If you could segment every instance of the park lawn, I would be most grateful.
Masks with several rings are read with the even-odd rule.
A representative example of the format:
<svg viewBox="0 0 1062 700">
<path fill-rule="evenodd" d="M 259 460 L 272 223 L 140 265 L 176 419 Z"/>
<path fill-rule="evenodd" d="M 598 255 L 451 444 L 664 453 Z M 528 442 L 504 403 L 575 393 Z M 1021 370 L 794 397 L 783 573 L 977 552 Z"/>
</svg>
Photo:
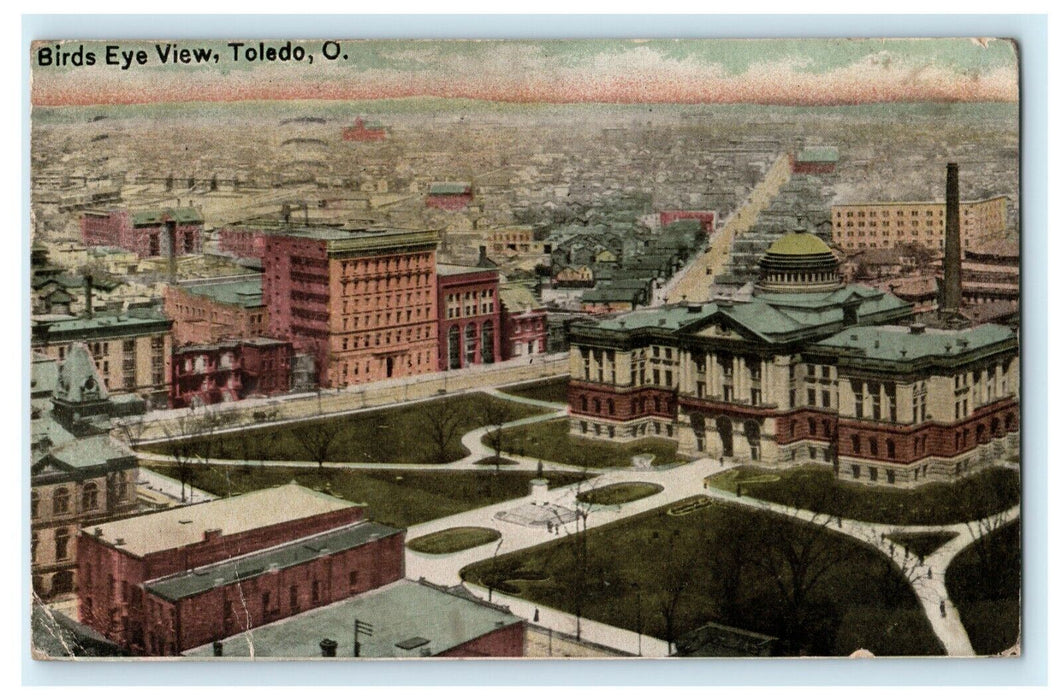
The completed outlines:
<svg viewBox="0 0 1062 700">
<path fill-rule="evenodd" d="M 413 551 L 430 554 L 446 554 L 461 551 L 486 544 L 500 539 L 501 533 L 494 529 L 478 527 L 454 527 L 407 541 L 407 547 Z"/>
<path fill-rule="evenodd" d="M 468 472 L 425 469 L 405 470 L 366 470 L 258 467 L 211 467 L 189 469 L 191 485 L 219 496 L 232 495 L 289 483 L 293 480 L 306 487 L 327 492 L 344 499 L 367 504 L 368 518 L 395 527 L 402 528 L 488 505 L 524 496 L 530 493 L 530 480 L 536 477 L 535 472 Z M 552 486 L 566 485 L 582 480 L 579 474 L 546 472 Z M 175 479 L 179 478 L 176 467 L 152 468 L 156 471 Z"/>
<path fill-rule="evenodd" d="M 1018 474 L 1014 470 L 1002 468 L 988 468 L 952 483 L 935 482 L 912 488 L 900 488 L 854 483 L 837 479 L 829 467 L 805 465 L 784 469 L 768 469 L 749 467 L 739 467 L 713 476 L 709 482 L 715 487 L 736 493 L 737 482 L 742 482 L 742 495 L 773 502 L 864 521 L 902 525 L 944 525 L 977 519 L 1006 509 L 1017 503 L 1020 493 Z M 778 479 L 765 480 L 768 475 Z"/>
<path fill-rule="evenodd" d="M 633 456 L 645 453 L 655 454 L 654 466 L 681 461 L 677 456 L 676 445 L 673 441 L 656 438 L 647 438 L 632 442 L 623 443 L 589 439 L 570 435 L 567 419 L 558 419 L 505 429 L 502 433 L 502 451 L 514 453 L 559 463 L 592 468 L 629 467 Z M 484 444 L 491 446 L 489 435 L 484 437 Z"/>
<path fill-rule="evenodd" d="M 482 393 L 470 393 L 349 415 L 239 431 L 217 436 L 181 440 L 185 453 L 223 459 L 317 461 L 319 454 L 305 444 L 305 435 L 324 434 L 318 431 L 332 430 L 336 434 L 326 448 L 324 461 L 341 462 L 421 464 L 449 463 L 468 455 L 459 440 L 463 434 L 498 420 L 505 422 L 547 413 L 549 409 L 504 400 Z M 454 425 L 440 453 L 442 439 L 433 437 L 431 422 L 447 417 Z M 172 455 L 174 449 L 165 442 L 143 446 L 143 450 Z"/>
<path fill-rule="evenodd" d="M 953 559 L 946 572 L 946 583 L 949 595 L 957 607 L 973 647 L 978 654 L 997 654 L 1013 646 L 1019 640 L 1021 613 L 1020 597 L 1021 585 L 1021 530 L 1019 520 L 987 535 L 981 543 L 968 546 Z"/>
<path fill-rule="evenodd" d="M 665 507 L 587 531 L 584 560 L 581 533 L 473 564 L 461 570 L 463 579 L 553 607 L 597 621 L 667 639 L 667 606 L 676 600 L 671 617 L 674 640 L 711 621 L 777 637 L 781 654 L 846 655 L 862 647 L 878 655 L 938 655 L 944 652 L 909 587 L 885 556 L 844 536 L 761 511 L 717 503 L 680 517 L 669 516 Z M 766 550 L 781 554 L 783 542 L 809 541 L 800 538 L 814 538 L 812 571 L 822 570 L 797 614 L 787 607 L 775 577 L 765 575 L 753 559 Z M 677 598 L 669 600 L 670 592 L 679 591 Z"/>
<path fill-rule="evenodd" d="M 568 377 L 542 382 L 534 382 L 499 388 L 501 392 L 516 396 L 566 405 L 568 401 Z"/>
<path fill-rule="evenodd" d="M 634 501 L 651 496 L 662 491 L 663 487 L 658 484 L 642 482 L 626 482 L 628 483 L 613 484 L 580 493 L 577 497 L 579 501 L 595 505 L 616 505 Z"/>
</svg>

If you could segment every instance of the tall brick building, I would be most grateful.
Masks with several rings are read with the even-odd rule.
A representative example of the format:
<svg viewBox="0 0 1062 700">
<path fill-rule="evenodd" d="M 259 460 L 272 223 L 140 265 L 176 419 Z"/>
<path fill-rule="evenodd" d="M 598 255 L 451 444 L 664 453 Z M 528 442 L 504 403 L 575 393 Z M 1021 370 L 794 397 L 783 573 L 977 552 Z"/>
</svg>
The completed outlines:
<svg viewBox="0 0 1062 700">
<path fill-rule="evenodd" d="M 945 202 L 876 202 L 840 204 L 832 207 L 832 223 L 831 230 L 834 244 L 844 249 L 887 248 L 916 243 L 932 250 L 943 250 L 945 234 Z M 962 202 L 960 212 L 961 244 L 965 247 L 976 244 L 986 237 L 992 237 L 1002 233 L 1006 227 L 1006 197 L 1001 196 L 988 199 Z"/>
<path fill-rule="evenodd" d="M 433 230 L 366 228 L 349 229 L 301 228 L 276 233 L 265 240 L 263 298 L 269 314 L 269 335 L 293 341 L 297 351 L 311 354 L 316 358 L 320 386 L 338 387 L 435 371 L 437 366 L 436 262 L 437 232 Z"/>
<path fill-rule="evenodd" d="M 899 485 L 958 478 L 1018 447 L 1018 344 L 1014 332 L 996 325 L 935 329 L 912 323 L 911 306 L 888 293 L 857 285 L 843 285 L 837 273 L 837 260 L 825 243 L 811 234 L 791 234 L 775 241 L 762 261 L 760 280 L 750 297 L 666 306 L 571 324 L 570 431 L 586 437 L 621 440 L 657 435 L 674 439 L 683 453 L 769 463 L 810 461 L 832 465 L 839 478 Z"/>
<path fill-rule="evenodd" d="M 192 207 L 174 208 L 131 212 L 126 210 L 86 211 L 81 218 L 81 231 L 84 244 L 90 246 L 114 246 L 134 252 L 141 257 L 157 257 L 162 256 L 196 254 L 201 252 L 203 217 Z M 175 248 L 171 250 L 171 232 Z"/>
<path fill-rule="evenodd" d="M 404 575 L 404 532 L 366 520 L 362 506 L 291 484 L 229 498 L 117 521 L 81 530 L 78 541 L 79 620 L 131 653 L 141 655 L 172 655 L 397 581 Z"/>
<path fill-rule="evenodd" d="M 476 266 L 437 265 L 438 299 L 438 368 L 443 369 L 456 369 L 478 364 L 488 364 L 502 360 L 502 355 L 498 268 L 489 265 L 481 249 L 481 264 Z"/>
</svg>

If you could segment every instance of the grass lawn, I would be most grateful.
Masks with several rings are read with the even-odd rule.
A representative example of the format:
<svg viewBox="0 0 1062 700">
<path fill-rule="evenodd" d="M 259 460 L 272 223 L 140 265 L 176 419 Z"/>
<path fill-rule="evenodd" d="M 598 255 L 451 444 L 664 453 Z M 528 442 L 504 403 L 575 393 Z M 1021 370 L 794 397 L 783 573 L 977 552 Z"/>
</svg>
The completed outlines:
<svg viewBox="0 0 1062 700">
<path fill-rule="evenodd" d="M 457 527 L 444 530 L 410 540 L 407 544 L 408 548 L 414 551 L 430 554 L 446 554 L 460 551 L 489 543 L 498 540 L 501 536 L 500 532 L 493 529 L 477 527 Z"/>
<path fill-rule="evenodd" d="M 222 436 L 181 441 L 190 454 L 208 454 L 215 458 L 258 460 L 262 459 L 316 461 L 320 453 L 325 455 L 325 461 L 430 464 L 449 463 L 468 454 L 459 442 L 463 434 L 501 418 L 505 422 L 548 412 L 548 409 L 520 404 L 480 393 L 471 393 L 350 415 L 229 433 Z M 146 446 L 144 450 L 171 455 L 174 448 L 160 443 Z M 324 447 L 318 452 L 315 443 Z"/>
<path fill-rule="evenodd" d="M 513 395 L 538 400 L 562 404 L 568 404 L 568 377 L 563 378 L 547 381 L 522 384 L 501 388 L 502 392 Z"/>
<path fill-rule="evenodd" d="M 955 483 L 929 483 L 915 488 L 905 489 L 848 482 L 836 479 L 830 468 L 810 465 L 787 469 L 771 470 L 749 467 L 740 467 L 711 477 L 712 486 L 735 492 L 738 481 L 742 483 L 742 495 L 864 521 L 908 525 L 941 525 L 972 520 L 1003 510 L 1017 503 L 1020 493 L 1018 474 L 1011 469 L 991 468 L 978 472 Z M 777 476 L 778 480 L 764 481 L 763 476 Z"/>
<path fill-rule="evenodd" d="M 657 484 L 641 482 L 630 482 L 619 484 L 614 484 L 590 490 L 579 494 L 576 498 L 582 502 L 599 505 L 616 505 L 635 501 L 653 495 L 662 491 L 663 487 Z"/>
<path fill-rule="evenodd" d="M 648 438 L 628 443 L 611 442 L 607 440 L 593 440 L 570 435 L 567 419 L 559 419 L 502 430 L 502 450 L 555 462 L 590 468 L 629 467 L 633 456 L 645 453 L 657 455 L 654 464 L 658 465 L 680 461 L 676 455 L 676 444 L 672 441 L 655 438 Z"/>
<path fill-rule="evenodd" d="M 957 606 L 973 647 L 978 654 L 996 654 L 1009 648 L 1017 642 L 1020 630 L 1021 547 L 1020 522 L 1014 522 L 988 535 L 980 544 L 975 543 L 958 554 L 947 569 L 946 580 L 949 595 Z"/>
<path fill-rule="evenodd" d="M 470 565 L 462 571 L 463 578 L 546 605 L 601 622 L 667 639 L 669 619 L 674 640 L 711 621 L 780 638 L 779 652 L 789 654 L 846 655 L 862 647 L 878 655 L 923 655 L 943 653 L 911 590 L 884 556 L 845 537 L 764 512 L 719 503 L 676 517 L 665 507 L 587 531 L 584 549 L 580 534 Z M 804 594 L 794 599 L 790 575 L 767 574 L 767 567 L 783 566 L 788 545 L 802 542 L 795 551 L 806 552 L 805 570 L 816 575 L 816 584 L 800 587 Z"/>
<path fill-rule="evenodd" d="M 905 547 L 908 551 L 917 556 L 922 557 L 928 556 L 952 539 L 958 535 L 954 532 L 926 532 L 924 533 L 897 533 L 888 535 L 889 539 L 897 544 Z"/>
<path fill-rule="evenodd" d="M 396 527 L 405 527 L 530 494 L 529 481 L 535 477 L 535 472 L 461 472 L 424 469 L 412 470 L 327 470 L 287 468 L 229 468 L 213 467 L 205 470 L 200 468 L 191 470 L 190 484 L 220 496 L 237 494 L 296 481 L 303 486 L 328 492 L 347 500 L 366 503 L 369 518 Z M 582 480 L 578 474 L 546 472 L 552 486 L 562 486 Z M 172 478 L 178 478 L 175 467 L 152 468 Z"/>
</svg>

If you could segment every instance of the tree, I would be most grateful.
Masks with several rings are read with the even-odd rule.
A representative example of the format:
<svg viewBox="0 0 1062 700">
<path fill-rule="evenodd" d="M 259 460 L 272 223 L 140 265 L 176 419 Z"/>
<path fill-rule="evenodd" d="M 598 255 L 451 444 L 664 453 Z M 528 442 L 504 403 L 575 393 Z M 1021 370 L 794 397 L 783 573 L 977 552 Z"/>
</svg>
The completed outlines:
<svg viewBox="0 0 1062 700">
<path fill-rule="evenodd" d="M 500 474 L 501 455 L 504 450 L 504 441 L 505 437 L 503 428 L 504 424 L 511 420 L 512 414 L 510 407 L 504 402 L 487 398 L 480 410 L 480 420 L 487 429 L 484 438 L 486 442 L 494 451 L 495 474 Z"/>
<path fill-rule="evenodd" d="M 799 522 L 778 526 L 765 517 L 750 519 L 751 533 L 757 533 L 756 541 L 749 555 L 749 563 L 763 575 L 764 580 L 772 583 L 781 607 L 783 632 L 793 652 L 803 652 L 814 633 L 822 629 L 824 620 L 815 597 L 828 575 L 842 567 L 854 556 L 855 548 L 850 546 L 839 546 L 826 525 L 832 516 L 818 514 L 809 523 Z"/>
<path fill-rule="evenodd" d="M 668 644 L 668 655 L 672 654 L 675 641 L 677 616 L 680 604 L 683 600 L 686 592 L 691 585 L 693 568 L 685 561 L 680 560 L 676 553 L 676 546 L 682 538 L 682 532 L 676 528 L 670 533 L 665 553 L 661 563 L 665 582 L 663 588 L 658 592 L 656 600 L 659 612 L 664 620 L 664 637 Z"/>
<path fill-rule="evenodd" d="M 324 462 L 327 461 L 333 445 L 341 431 L 339 423 L 332 420 L 319 420 L 298 425 L 293 432 L 296 439 L 309 458 L 317 463 L 319 471 L 323 471 Z"/>
<path fill-rule="evenodd" d="M 981 571 L 981 583 L 986 594 L 993 596 L 1005 596 L 1008 578 L 1021 568 L 1020 551 L 1010 548 L 994 546 L 989 535 L 1005 525 L 1011 520 L 1009 516 L 1010 505 L 1020 500 L 1020 482 L 1016 479 L 1000 479 L 993 489 L 983 485 L 975 489 L 970 482 L 956 485 L 951 492 L 956 500 L 958 512 L 968 513 L 974 517 L 964 524 L 973 541 L 970 547 L 976 558 Z"/>
<path fill-rule="evenodd" d="M 462 403 L 455 400 L 444 399 L 427 402 L 419 413 L 423 417 L 425 430 L 433 448 L 433 458 L 436 463 L 442 464 L 448 461 L 448 450 L 452 442 L 458 435 L 464 423 L 465 415 Z"/>
<path fill-rule="evenodd" d="M 161 428 L 167 439 L 166 454 L 171 457 L 177 477 L 181 484 L 181 503 L 187 502 L 187 487 L 194 476 L 196 467 L 208 468 L 213 453 L 217 446 L 214 434 L 222 422 L 219 415 L 205 411 L 198 414 L 193 409 L 170 422 L 162 422 Z"/>
</svg>

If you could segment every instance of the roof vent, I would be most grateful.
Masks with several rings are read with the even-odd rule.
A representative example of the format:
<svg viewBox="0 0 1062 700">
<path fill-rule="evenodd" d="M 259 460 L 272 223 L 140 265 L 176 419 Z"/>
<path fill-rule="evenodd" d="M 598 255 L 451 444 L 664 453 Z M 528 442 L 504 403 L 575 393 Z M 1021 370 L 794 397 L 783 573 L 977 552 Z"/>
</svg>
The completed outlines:
<svg viewBox="0 0 1062 700">
<path fill-rule="evenodd" d="M 658 326 L 662 327 L 666 324 L 666 319 L 662 318 L 659 318 L 657 324 Z"/>
<path fill-rule="evenodd" d="M 850 334 L 850 340 L 855 341 L 859 340 L 858 339 L 858 335 L 854 333 Z"/>
<path fill-rule="evenodd" d="M 875 339 L 874 343 L 874 347 L 875 349 L 880 348 L 880 341 L 879 339 Z"/>
<path fill-rule="evenodd" d="M 224 585 L 225 583 L 225 578 L 223 577 L 217 577 L 213 579 L 213 583 L 215 587 L 220 587 Z"/>
<path fill-rule="evenodd" d="M 115 544 L 119 546 L 124 545 L 125 543 L 125 539 L 121 537 L 119 537 L 115 539 Z"/>
<path fill-rule="evenodd" d="M 689 313 L 699 313 L 703 310 L 703 306 L 700 304 L 691 304 L 687 306 Z"/>
<path fill-rule="evenodd" d="M 949 343 L 945 343 L 944 347 L 947 354 L 951 352 L 952 345 Z"/>
<path fill-rule="evenodd" d="M 966 349 L 969 345 L 969 340 L 965 338 L 961 338 L 957 340 L 958 344 L 961 348 Z"/>
<path fill-rule="evenodd" d="M 914 335 L 919 335 L 925 333 L 926 328 L 925 324 L 920 323 L 916 323 L 910 325 L 910 333 Z"/>
<path fill-rule="evenodd" d="M 98 527 L 94 528 L 94 535 L 97 537 L 101 537 L 103 533 L 103 529 L 101 527 Z"/>
</svg>

